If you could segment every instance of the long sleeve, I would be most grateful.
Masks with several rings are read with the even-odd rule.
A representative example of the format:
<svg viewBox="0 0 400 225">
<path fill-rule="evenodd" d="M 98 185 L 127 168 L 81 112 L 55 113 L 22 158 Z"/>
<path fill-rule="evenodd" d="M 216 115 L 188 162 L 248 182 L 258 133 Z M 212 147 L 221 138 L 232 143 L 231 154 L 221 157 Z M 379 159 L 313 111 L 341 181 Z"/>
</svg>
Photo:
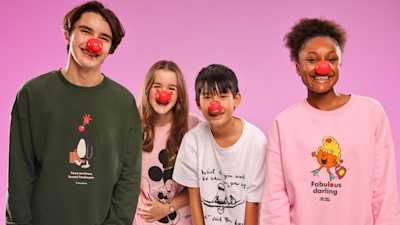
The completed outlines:
<svg viewBox="0 0 400 225">
<path fill-rule="evenodd" d="M 133 104 L 132 126 L 127 135 L 128 142 L 126 152 L 123 158 L 123 167 L 118 181 L 114 188 L 112 200 L 108 216 L 106 220 L 103 224 L 106 225 L 131 225 L 133 220 L 134 213 L 136 210 L 137 203 L 140 187 L 141 161 L 141 146 L 142 134 L 139 115 L 135 104 Z"/>
<path fill-rule="evenodd" d="M 29 104 L 27 90 L 23 88 L 19 93 L 14 104 L 12 112 L 11 121 L 10 135 L 9 158 L 8 199 L 6 215 L 7 224 L 20 225 L 28 225 L 32 223 L 31 200 L 37 177 L 37 171 L 38 167 L 35 157 L 32 141 L 29 114 Z"/>
<path fill-rule="evenodd" d="M 261 208 L 261 213 L 260 224 L 267 225 L 290 225 L 290 213 L 289 211 L 290 207 L 289 200 L 286 189 L 285 185 L 283 168 L 282 166 L 281 149 L 279 130 L 277 122 L 275 121 L 268 135 L 267 142 L 266 165 L 266 175 L 265 184 L 264 195 Z"/>
<path fill-rule="evenodd" d="M 397 225 L 400 221 L 400 209 L 399 196 L 397 186 L 395 159 L 395 152 L 393 140 L 388 119 L 382 108 L 381 109 L 377 129 L 375 134 L 376 140 L 376 145 L 375 150 L 376 154 L 375 159 L 375 168 L 374 185 L 372 201 L 372 206 L 375 225 Z"/>
</svg>

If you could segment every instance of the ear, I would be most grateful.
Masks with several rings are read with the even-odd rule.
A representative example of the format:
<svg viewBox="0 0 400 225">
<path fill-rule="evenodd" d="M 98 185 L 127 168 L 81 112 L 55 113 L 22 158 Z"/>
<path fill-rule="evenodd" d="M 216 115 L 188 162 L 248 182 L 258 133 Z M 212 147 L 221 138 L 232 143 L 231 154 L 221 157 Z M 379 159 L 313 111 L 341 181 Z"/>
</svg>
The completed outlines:
<svg viewBox="0 0 400 225">
<path fill-rule="evenodd" d="M 338 65 L 341 66 L 343 61 L 342 60 L 343 55 L 342 50 L 338 45 L 337 48 L 336 53 L 338 57 Z"/>
<path fill-rule="evenodd" d="M 200 103 L 196 102 L 196 105 L 199 111 L 201 111 Z"/>
<path fill-rule="evenodd" d="M 302 76 L 302 71 L 301 66 L 297 61 L 295 65 L 296 67 L 296 71 L 299 76 Z"/>
<path fill-rule="evenodd" d="M 64 31 L 64 39 L 67 44 L 69 44 L 70 40 L 70 33 L 69 35 L 68 31 Z"/>
<path fill-rule="evenodd" d="M 234 97 L 234 109 L 235 109 L 240 105 L 241 101 L 241 94 L 238 92 Z"/>
<path fill-rule="evenodd" d="M 68 31 L 64 31 L 64 39 L 66 46 L 67 52 L 71 51 L 70 50 L 70 35 Z"/>
<path fill-rule="evenodd" d="M 339 61 L 338 65 L 341 66 L 342 66 L 342 61 L 343 63 L 342 56 L 343 58 L 342 53 L 339 57 Z"/>
</svg>

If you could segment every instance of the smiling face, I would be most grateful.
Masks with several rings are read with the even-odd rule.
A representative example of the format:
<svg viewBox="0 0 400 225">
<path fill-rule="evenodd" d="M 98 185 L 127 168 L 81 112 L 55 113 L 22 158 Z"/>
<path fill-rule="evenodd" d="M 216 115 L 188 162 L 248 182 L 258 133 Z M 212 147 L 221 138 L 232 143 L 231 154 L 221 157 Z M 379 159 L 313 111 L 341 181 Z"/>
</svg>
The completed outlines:
<svg viewBox="0 0 400 225">
<path fill-rule="evenodd" d="M 298 74 L 301 78 L 304 84 L 307 88 L 310 93 L 319 94 L 324 94 L 334 92 L 334 87 L 339 78 L 340 69 L 341 61 L 341 51 L 336 41 L 328 37 L 314 37 L 306 42 L 302 48 L 299 53 L 299 59 L 296 65 L 296 69 Z M 330 68 L 327 73 L 322 74 L 317 72 L 318 71 L 317 67 L 324 64 L 324 62 L 328 64 Z"/>
<path fill-rule="evenodd" d="M 199 102 L 199 108 L 203 115 L 206 120 L 207 120 L 211 127 L 216 128 L 223 126 L 227 124 L 231 121 L 235 109 L 240 103 L 241 97 L 239 93 L 234 96 L 229 89 L 225 93 L 221 93 L 217 87 L 216 93 L 211 93 L 208 89 L 206 83 L 203 90 L 200 95 Z M 214 111 L 209 109 L 214 107 L 211 105 L 220 103 L 219 104 L 217 112 L 212 112 Z"/>
<path fill-rule="evenodd" d="M 318 162 L 321 166 L 329 169 L 330 168 L 334 167 L 336 164 L 337 158 L 335 155 L 321 149 L 318 150 L 316 157 Z"/>
<path fill-rule="evenodd" d="M 154 81 L 151 87 L 148 99 L 154 111 L 159 114 L 163 114 L 172 113 L 172 109 L 176 104 L 178 96 L 178 91 L 177 87 L 178 85 L 177 76 L 175 72 L 168 70 L 161 69 L 156 71 L 155 70 Z M 168 93 L 168 101 L 161 102 L 156 98 L 160 97 L 160 93 L 163 97 L 162 93 Z"/>
<path fill-rule="evenodd" d="M 111 47 L 112 39 L 112 32 L 110 27 L 106 20 L 100 15 L 96 13 L 92 12 L 86 12 L 81 15 L 80 19 L 76 22 L 72 31 L 70 34 L 66 34 L 65 37 L 69 45 L 69 49 L 70 59 L 71 63 L 82 69 L 99 69 L 101 65 L 104 61 L 108 55 Z M 92 39 L 94 38 L 102 43 L 102 47 L 100 51 L 96 52 L 92 52 L 87 49 L 87 44 L 88 40 Z"/>
</svg>

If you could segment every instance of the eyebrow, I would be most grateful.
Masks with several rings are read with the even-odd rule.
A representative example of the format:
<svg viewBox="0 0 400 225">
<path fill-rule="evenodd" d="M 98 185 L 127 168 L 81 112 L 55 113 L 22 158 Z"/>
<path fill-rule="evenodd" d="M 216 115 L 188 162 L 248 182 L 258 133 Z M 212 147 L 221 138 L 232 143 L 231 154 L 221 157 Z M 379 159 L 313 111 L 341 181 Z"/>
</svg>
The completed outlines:
<svg viewBox="0 0 400 225">
<path fill-rule="evenodd" d="M 307 55 L 312 54 L 320 55 L 316 52 L 314 51 L 310 51 L 312 52 L 307 52 Z M 333 49 L 331 52 L 330 50 L 327 54 L 335 53 L 337 55 L 335 51 Z"/>
<path fill-rule="evenodd" d="M 171 86 L 176 87 L 178 86 L 174 84 L 170 84 L 167 86 Z M 161 85 L 161 83 L 157 82 L 152 83 L 155 84 Z"/>
<path fill-rule="evenodd" d="M 95 31 L 91 28 L 87 26 L 83 25 L 79 25 L 78 28 L 83 29 L 84 29 L 88 30 L 92 32 Z M 100 33 L 100 36 L 110 38 L 108 39 L 112 40 L 112 36 L 109 35 L 105 33 Z"/>
<path fill-rule="evenodd" d="M 319 55 L 315 52 L 307 52 L 306 56 L 307 55 Z"/>
</svg>

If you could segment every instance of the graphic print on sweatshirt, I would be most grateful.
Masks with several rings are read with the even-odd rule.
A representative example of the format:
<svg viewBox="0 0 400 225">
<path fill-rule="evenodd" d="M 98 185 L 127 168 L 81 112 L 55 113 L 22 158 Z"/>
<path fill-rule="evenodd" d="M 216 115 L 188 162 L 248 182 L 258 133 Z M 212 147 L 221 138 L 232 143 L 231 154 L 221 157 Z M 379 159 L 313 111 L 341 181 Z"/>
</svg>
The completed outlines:
<svg viewBox="0 0 400 225">
<path fill-rule="evenodd" d="M 213 194 L 206 196 L 201 196 L 201 200 L 204 207 L 208 207 L 214 210 L 206 210 L 209 212 L 215 212 L 215 214 L 210 214 L 204 213 L 204 218 L 206 222 L 209 221 L 212 223 L 219 221 L 223 224 L 241 224 L 237 219 L 231 216 L 238 213 L 241 214 L 241 205 L 245 203 L 244 194 L 246 190 L 245 175 L 229 174 L 224 174 L 221 170 L 213 169 L 201 169 L 201 177 L 202 181 L 206 183 L 210 190 L 207 192 Z"/>
<path fill-rule="evenodd" d="M 315 161 L 317 162 L 317 168 L 311 171 L 312 176 L 315 178 L 320 178 L 318 177 L 323 176 L 326 178 L 322 180 L 311 180 L 311 187 L 314 188 L 312 193 L 321 195 L 319 199 L 322 201 L 330 201 L 332 196 L 337 196 L 338 192 L 344 185 L 339 181 L 346 175 L 347 171 L 345 167 L 341 165 L 343 161 L 341 157 L 342 153 L 342 150 L 339 144 L 335 138 L 331 136 L 324 136 L 320 145 L 317 150 L 312 152 L 312 157 L 315 157 Z"/>
<path fill-rule="evenodd" d="M 172 179 L 174 160 L 175 162 L 176 155 L 173 157 L 169 157 L 169 153 L 165 148 L 159 152 L 158 158 L 163 167 L 161 168 L 158 166 L 153 166 L 148 169 L 148 175 L 151 180 L 155 182 L 162 181 L 162 185 L 158 187 L 154 188 L 150 187 L 150 182 L 144 177 L 142 177 L 142 181 L 144 181 L 142 187 L 147 189 L 147 193 L 150 193 L 150 196 L 143 195 L 147 201 L 157 200 L 160 202 L 165 203 L 170 202 L 175 195 L 180 192 L 182 188 L 179 187 Z M 159 224 L 176 224 L 180 221 L 180 217 L 179 212 L 176 211 L 158 220 Z"/>
<path fill-rule="evenodd" d="M 92 118 L 90 114 L 85 113 L 82 118 L 82 123 L 77 126 L 76 132 L 78 132 L 78 139 L 73 148 L 71 152 L 69 152 L 69 164 L 74 165 L 79 168 L 84 169 L 84 171 L 71 171 L 67 178 L 75 180 L 75 184 L 87 184 L 87 180 L 91 180 L 94 179 L 93 173 L 85 171 L 90 168 L 90 161 L 93 157 L 94 153 L 94 145 L 89 135 L 88 129 L 87 129 L 92 120 Z"/>
</svg>

